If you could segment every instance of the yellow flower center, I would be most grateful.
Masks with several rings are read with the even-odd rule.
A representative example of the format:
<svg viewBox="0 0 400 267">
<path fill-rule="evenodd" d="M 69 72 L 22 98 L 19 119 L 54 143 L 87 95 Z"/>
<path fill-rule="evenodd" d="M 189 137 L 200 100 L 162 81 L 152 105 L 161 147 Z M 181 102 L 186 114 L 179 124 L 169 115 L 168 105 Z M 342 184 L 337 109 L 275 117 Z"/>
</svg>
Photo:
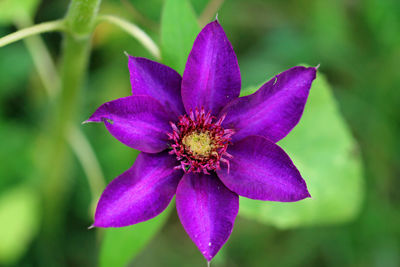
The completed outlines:
<svg viewBox="0 0 400 267">
<path fill-rule="evenodd" d="M 194 156 L 207 157 L 209 156 L 212 150 L 213 146 L 213 141 L 208 130 L 204 132 L 193 132 L 187 135 L 183 138 L 182 142 L 187 150 L 189 150 Z"/>
</svg>

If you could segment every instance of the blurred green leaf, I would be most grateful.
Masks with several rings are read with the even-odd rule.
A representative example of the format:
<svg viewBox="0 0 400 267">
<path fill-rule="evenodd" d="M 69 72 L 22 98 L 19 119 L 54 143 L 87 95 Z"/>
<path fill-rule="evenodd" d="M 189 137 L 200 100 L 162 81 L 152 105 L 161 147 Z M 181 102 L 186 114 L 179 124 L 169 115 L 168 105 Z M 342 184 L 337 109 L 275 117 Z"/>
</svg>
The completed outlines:
<svg viewBox="0 0 400 267">
<path fill-rule="evenodd" d="M 139 0 L 129 0 L 130 4 L 132 5 L 130 9 L 128 7 L 128 10 L 132 15 L 141 16 L 145 18 L 154 22 L 156 21 L 160 21 L 160 10 L 163 4 L 164 0 L 145 0 L 147 1 Z M 114 0 L 114 2 L 118 5 L 122 5 L 120 4 L 126 2 L 126 0 Z M 102 6 L 108 2 L 110 1 L 103 1 Z M 132 6 L 136 11 L 137 12 L 132 12 Z M 122 6 L 126 7 L 126 4 Z"/>
<path fill-rule="evenodd" d="M 318 44 L 318 48 L 322 49 L 320 54 L 327 53 L 331 53 L 335 54 L 337 49 L 347 49 L 348 43 L 348 28 L 349 30 L 345 5 L 343 5 L 344 0 L 339 0 L 337 1 L 315 1 L 313 4 L 313 11 L 308 22 L 309 26 L 313 33 L 313 38 Z"/>
<path fill-rule="evenodd" d="M 22 186 L 8 191 L 4 192 L 0 196 L 0 262 L 6 264 L 12 263 L 18 260 L 26 250 L 30 242 L 37 232 L 39 223 L 39 202 L 37 194 L 32 189 L 27 186 Z"/>
<path fill-rule="evenodd" d="M 33 166 L 30 155 L 33 139 L 35 137 L 30 128 L 21 125 L 0 119 L 0 140 L 3 140 L 2 145 L 2 149 L 0 149 L 0 177 L 1 175 L 0 184 L 0 191 L 8 187 L 19 183 L 30 178 L 30 173 L 32 172 Z"/>
<path fill-rule="evenodd" d="M 121 228 L 109 228 L 105 230 L 104 236 L 100 253 L 100 266 L 107 267 L 111 266 L 116 267 L 126 266 L 147 244 L 161 228 L 166 221 L 170 213 L 175 205 L 175 201 L 171 201 L 169 207 L 159 215 L 151 220 L 127 227 Z"/>
<path fill-rule="evenodd" d="M 301 121 L 287 137 L 282 140 L 279 144 L 289 155 L 306 181 L 312 198 L 307 199 L 294 203 L 264 202 L 241 198 L 240 203 L 240 214 L 245 217 L 252 218 L 258 221 L 272 224 L 280 228 L 290 228 L 302 226 L 338 223 L 347 221 L 355 217 L 360 209 L 363 198 L 362 167 L 356 144 L 337 107 L 334 98 L 324 77 L 319 72 L 317 78 L 313 84 L 307 104 Z"/>
<path fill-rule="evenodd" d="M 27 89 L 22 85 L 25 85 L 27 79 L 32 67 L 32 62 L 30 57 L 26 49 L 22 43 L 17 43 L 0 49 L 0 71 L 0 78 L 1 84 L 0 93 L 0 97 L 4 97 L 6 95 L 14 93 L 18 90 L 21 91 Z"/>
<path fill-rule="evenodd" d="M 36 0 L 1 0 L 0 3 L 0 25 L 3 24 L 10 24 L 14 23 L 17 18 L 21 17 L 25 17 L 28 15 L 31 17 L 34 13 L 40 1 Z"/>
<path fill-rule="evenodd" d="M 161 49 L 163 62 L 176 70 L 182 75 L 186 61 L 197 34 L 200 31 L 196 16 L 191 6 L 187 0 L 166 0 L 165 3 L 162 16 L 161 33 Z"/>
<path fill-rule="evenodd" d="M 400 35 L 398 34 L 400 30 L 400 18 L 399 14 L 400 6 L 400 2 L 396 0 L 367 0 L 363 2 L 364 15 L 366 18 L 365 22 L 369 25 L 376 40 L 380 44 L 384 44 L 389 47 L 393 47 L 398 48 L 400 40 Z M 380 49 L 386 49 L 386 47 L 380 47 Z"/>
<path fill-rule="evenodd" d="M 196 13 L 200 15 L 211 1 L 209 0 L 190 0 L 190 2 L 192 6 Z"/>
</svg>

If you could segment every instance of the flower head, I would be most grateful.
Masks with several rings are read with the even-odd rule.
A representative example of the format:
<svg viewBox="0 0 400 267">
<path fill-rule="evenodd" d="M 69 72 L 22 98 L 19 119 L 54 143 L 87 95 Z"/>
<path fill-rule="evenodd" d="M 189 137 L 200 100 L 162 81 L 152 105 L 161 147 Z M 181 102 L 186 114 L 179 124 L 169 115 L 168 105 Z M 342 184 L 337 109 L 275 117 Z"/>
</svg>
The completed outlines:
<svg viewBox="0 0 400 267">
<path fill-rule="evenodd" d="M 218 21 L 214 21 L 205 26 L 196 39 L 189 55 L 183 77 L 169 67 L 147 59 L 129 56 L 129 68 L 133 95 L 104 103 L 86 122 L 103 122 L 112 135 L 126 145 L 142 151 L 131 168 L 113 180 L 104 191 L 97 206 L 94 227 L 120 227 L 135 224 L 155 217 L 165 209 L 175 194 L 177 211 L 183 227 L 204 256 L 209 261 L 215 256 L 231 234 L 239 206 L 239 195 L 252 199 L 287 202 L 296 201 L 310 197 L 305 182 L 289 157 L 276 143 L 288 134 L 298 122 L 302 114 L 312 82 L 316 76 L 316 68 L 294 67 L 274 77 L 253 94 L 245 97 L 239 97 L 241 81 L 238 63 L 231 45 Z"/>
</svg>

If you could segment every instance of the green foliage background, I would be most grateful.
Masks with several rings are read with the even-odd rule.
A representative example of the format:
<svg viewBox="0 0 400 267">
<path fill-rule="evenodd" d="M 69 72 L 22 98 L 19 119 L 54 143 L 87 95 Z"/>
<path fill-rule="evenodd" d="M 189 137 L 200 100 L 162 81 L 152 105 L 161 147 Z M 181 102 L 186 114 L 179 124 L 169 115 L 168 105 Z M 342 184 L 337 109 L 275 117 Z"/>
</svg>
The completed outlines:
<svg viewBox="0 0 400 267">
<path fill-rule="evenodd" d="M 187 55 L 198 31 L 217 14 L 237 54 L 242 75 L 243 94 L 249 94 L 273 75 L 297 64 L 321 65 L 302 120 L 292 133 L 280 143 L 293 159 L 308 183 L 313 198 L 295 204 L 264 202 L 241 199 L 241 207 L 232 236 L 213 261 L 213 266 L 400 266 L 400 90 L 400 2 L 396 0 L 334 1 L 308 0 L 222 0 L 103 0 L 100 13 L 118 15 L 135 23 L 148 33 L 161 48 L 162 61 L 182 73 Z M 0 266 L 205 266 L 205 260 L 183 230 L 173 205 L 160 217 L 136 226 L 109 230 L 86 230 L 92 222 L 93 201 L 85 175 L 77 158 L 72 157 L 64 163 L 63 194 L 56 213 L 45 213 L 42 207 L 52 201 L 43 197 L 43 188 L 52 189 L 39 170 L 48 163 L 42 160 L 42 134 L 47 131 L 46 117 L 52 110 L 28 50 L 22 41 L 0 48 Z M 103 23 L 98 26 L 94 35 L 88 76 L 82 90 L 83 100 L 79 105 L 79 119 L 76 123 L 89 139 L 97 155 L 107 183 L 132 165 L 138 153 L 116 141 L 101 125 L 79 126 L 101 103 L 130 94 L 130 86 L 125 51 L 135 56 L 152 57 L 137 41 L 116 27 Z M 24 1 L 0 0 L 0 37 L 10 33 L 28 21 L 41 22 L 64 17 L 69 2 L 60 0 Z M 61 34 L 42 35 L 54 60 L 59 64 Z"/>
</svg>

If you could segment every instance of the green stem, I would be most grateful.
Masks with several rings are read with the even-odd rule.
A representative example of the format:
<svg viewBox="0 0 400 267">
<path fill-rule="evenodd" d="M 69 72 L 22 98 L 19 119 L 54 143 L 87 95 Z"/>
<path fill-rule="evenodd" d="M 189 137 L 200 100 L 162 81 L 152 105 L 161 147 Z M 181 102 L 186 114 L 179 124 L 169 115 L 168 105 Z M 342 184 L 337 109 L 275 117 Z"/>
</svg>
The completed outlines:
<svg viewBox="0 0 400 267">
<path fill-rule="evenodd" d="M 45 150 L 45 158 L 41 160 L 43 165 L 43 176 L 44 216 L 43 227 L 45 242 L 43 247 L 49 249 L 61 239 L 60 232 L 65 215 L 62 211 L 66 201 L 66 197 L 70 187 L 70 179 L 71 173 L 68 164 L 71 159 L 71 152 L 68 148 L 68 135 L 73 126 L 78 124 L 77 116 L 79 109 L 81 88 L 87 71 L 87 65 L 90 53 L 91 37 L 95 24 L 97 13 L 101 0 L 72 0 L 65 18 L 65 23 L 66 31 L 64 37 L 62 51 L 61 74 L 61 89 L 60 93 L 54 100 L 52 104 L 53 109 L 49 119 Z"/>
<path fill-rule="evenodd" d="M 0 39 L 0 47 L 2 47 L 9 44 L 20 40 L 27 37 L 38 34 L 55 31 L 59 31 L 64 30 L 64 21 L 62 20 L 55 20 L 57 21 L 53 21 L 41 23 L 12 33 L 1 38 Z"/>
<path fill-rule="evenodd" d="M 88 180 L 89 186 L 92 196 L 92 201 L 90 209 L 91 215 L 94 214 L 94 209 L 101 194 L 101 193 L 105 187 L 105 180 L 100 166 L 98 162 L 95 154 L 90 145 L 90 144 L 81 131 L 76 127 L 71 127 L 70 131 L 68 135 L 68 141 L 74 153 L 80 162 Z"/>
<path fill-rule="evenodd" d="M 102 15 L 98 17 L 99 22 L 103 22 L 102 21 L 111 23 L 119 27 L 126 32 L 138 40 L 154 57 L 158 60 L 162 59 L 161 58 L 160 50 L 153 40 L 141 29 L 136 25 L 128 21 L 118 17 L 110 15 Z"/>
<path fill-rule="evenodd" d="M 101 192 L 105 188 L 104 180 L 104 176 L 96 156 L 87 138 L 79 128 L 79 126 L 73 126 L 68 135 L 68 143 L 76 156 L 82 167 L 88 180 L 89 187 L 92 194 L 92 203 L 90 209 L 91 215 L 93 212 L 93 207 L 97 202 Z M 40 36 L 32 36 L 23 40 L 27 48 L 33 59 L 35 67 L 51 101 L 57 95 L 60 89 L 60 78 L 55 65 L 45 44 Z M 24 28 L 29 27 L 33 24 L 28 14 L 21 14 L 15 22 L 18 28 Z"/>
<path fill-rule="evenodd" d="M 88 37 L 92 33 L 95 22 L 98 12 L 101 0 L 71 0 L 70 6 L 66 16 L 66 25 L 71 34 L 78 38 L 84 38 Z"/>
<path fill-rule="evenodd" d="M 60 89 L 60 79 L 56 67 L 52 58 L 51 57 L 43 40 L 39 35 L 35 35 L 30 37 L 23 40 L 33 60 L 33 62 L 38 73 L 39 77 L 43 84 L 45 90 L 48 96 L 52 99 L 57 95 Z M 15 21 L 16 26 L 20 29 L 30 27 L 33 23 L 31 19 L 28 14 L 21 14 Z"/>
</svg>

